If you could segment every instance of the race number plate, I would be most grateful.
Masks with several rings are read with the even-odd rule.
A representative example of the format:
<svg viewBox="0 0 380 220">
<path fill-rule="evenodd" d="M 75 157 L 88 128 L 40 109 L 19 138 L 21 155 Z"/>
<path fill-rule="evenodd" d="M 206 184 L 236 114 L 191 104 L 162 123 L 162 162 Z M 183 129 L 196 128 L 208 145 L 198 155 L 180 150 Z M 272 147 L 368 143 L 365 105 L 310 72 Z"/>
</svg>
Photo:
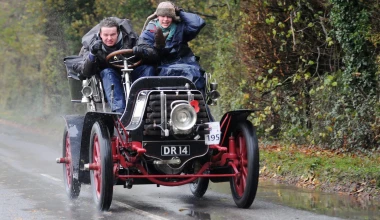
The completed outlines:
<svg viewBox="0 0 380 220">
<path fill-rule="evenodd" d="M 161 145 L 161 156 L 179 156 L 190 155 L 190 146 L 188 145 Z"/>
<path fill-rule="evenodd" d="M 208 135 L 207 133 L 205 136 L 205 143 L 206 145 L 219 144 L 221 137 L 220 127 L 220 123 L 218 122 L 209 122 L 209 130 L 210 131 Z"/>
</svg>

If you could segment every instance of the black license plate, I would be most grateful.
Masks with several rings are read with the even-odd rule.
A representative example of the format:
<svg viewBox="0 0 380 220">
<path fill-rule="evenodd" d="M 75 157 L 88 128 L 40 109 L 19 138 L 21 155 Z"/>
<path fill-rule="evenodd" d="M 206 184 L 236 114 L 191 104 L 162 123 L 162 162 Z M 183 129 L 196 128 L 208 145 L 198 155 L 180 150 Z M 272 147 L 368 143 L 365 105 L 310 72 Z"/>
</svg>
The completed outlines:
<svg viewBox="0 0 380 220">
<path fill-rule="evenodd" d="M 161 145 L 161 156 L 175 156 L 190 155 L 190 145 Z"/>
</svg>

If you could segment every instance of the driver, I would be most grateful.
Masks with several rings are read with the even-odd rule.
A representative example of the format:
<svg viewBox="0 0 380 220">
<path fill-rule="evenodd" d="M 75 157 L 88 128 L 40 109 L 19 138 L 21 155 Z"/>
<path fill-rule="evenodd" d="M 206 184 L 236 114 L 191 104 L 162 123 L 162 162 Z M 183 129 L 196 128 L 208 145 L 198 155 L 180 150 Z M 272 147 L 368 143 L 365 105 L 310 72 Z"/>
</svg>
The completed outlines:
<svg viewBox="0 0 380 220">
<path fill-rule="evenodd" d="M 127 19 L 121 19 L 114 17 L 109 17 L 104 19 L 87 33 L 82 39 L 83 46 L 79 55 L 83 57 L 83 61 L 77 67 L 81 75 L 88 78 L 95 74 L 99 74 L 102 80 L 107 101 L 110 103 L 113 112 L 123 113 L 126 105 L 125 95 L 122 83 L 121 70 L 108 64 L 106 61 L 106 56 L 115 51 L 122 49 L 132 49 L 136 44 L 138 37 L 137 35 L 133 30 L 131 25 Z M 154 75 L 154 67 L 146 65 L 135 68 L 131 73 L 130 76 L 131 83 L 132 82 L 141 77 Z M 111 104 L 112 84 L 113 86 L 113 101 Z"/>
</svg>

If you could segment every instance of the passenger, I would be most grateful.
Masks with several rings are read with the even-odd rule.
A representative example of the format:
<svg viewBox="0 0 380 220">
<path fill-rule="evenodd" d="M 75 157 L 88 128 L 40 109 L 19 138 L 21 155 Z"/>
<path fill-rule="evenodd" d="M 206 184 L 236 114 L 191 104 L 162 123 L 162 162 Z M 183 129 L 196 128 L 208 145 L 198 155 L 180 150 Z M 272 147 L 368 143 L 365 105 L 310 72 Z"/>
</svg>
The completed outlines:
<svg viewBox="0 0 380 220">
<path fill-rule="evenodd" d="M 148 17 L 147 22 L 149 22 L 143 30 L 139 38 L 138 45 L 140 46 L 133 48 L 134 54 L 145 59 L 155 60 L 158 66 L 157 71 L 158 76 L 184 76 L 192 80 L 198 89 L 203 89 L 205 85 L 205 80 L 203 76 L 203 72 L 192 51 L 188 45 L 188 42 L 195 38 L 200 31 L 205 25 L 204 20 L 196 14 L 185 12 L 182 9 L 175 7 L 173 3 L 166 1 L 159 4 L 154 14 Z"/>
<path fill-rule="evenodd" d="M 99 74 L 102 80 L 107 101 L 112 107 L 113 112 L 123 113 L 126 105 L 126 102 L 121 75 L 122 73 L 120 69 L 109 65 L 106 61 L 106 56 L 115 51 L 122 49 L 131 49 L 137 44 L 138 35 L 133 31 L 132 27 L 127 19 L 121 19 L 114 17 L 109 17 L 104 19 L 96 26 L 90 30 L 87 34 L 83 36 L 82 41 L 83 46 L 80 53 L 84 60 L 77 66 L 77 70 L 83 77 L 90 77 L 95 74 Z M 141 77 L 154 75 L 154 67 L 145 65 L 135 68 L 130 75 L 130 79 L 132 82 Z M 113 103 L 111 104 L 112 85 L 114 85 L 113 99 Z"/>
</svg>

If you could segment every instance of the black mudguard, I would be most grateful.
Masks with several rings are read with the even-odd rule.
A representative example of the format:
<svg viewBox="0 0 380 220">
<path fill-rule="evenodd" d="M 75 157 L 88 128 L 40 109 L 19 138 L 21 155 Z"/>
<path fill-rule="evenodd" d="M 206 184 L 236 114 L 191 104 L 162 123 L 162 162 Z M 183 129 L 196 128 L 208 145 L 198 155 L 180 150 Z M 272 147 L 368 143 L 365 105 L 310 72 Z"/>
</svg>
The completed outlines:
<svg viewBox="0 0 380 220">
<path fill-rule="evenodd" d="M 222 142 L 219 144 L 222 146 L 228 147 L 228 139 L 232 132 L 239 122 L 243 122 L 247 120 L 247 117 L 251 114 L 257 110 L 233 110 L 235 111 L 230 111 L 225 113 L 222 118 L 220 122 L 221 124 L 221 129 L 222 137 L 226 137 L 224 138 L 222 138 Z M 230 117 L 230 119 L 227 119 L 227 122 L 222 126 L 223 121 L 228 117 Z M 229 120 L 229 123 L 226 123 L 228 122 Z"/>
<path fill-rule="evenodd" d="M 69 135 L 71 148 L 71 162 L 73 166 L 73 177 L 74 179 L 78 179 L 80 181 L 81 177 L 80 172 L 81 174 L 80 167 L 80 154 L 82 138 L 82 133 L 84 121 L 84 116 L 78 115 L 67 115 L 63 117 L 65 121 L 67 130 Z"/>
<path fill-rule="evenodd" d="M 89 147 L 91 130 L 93 125 L 95 121 L 102 120 L 104 121 L 108 128 L 112 137 L 114 129 L 114 123 L 113 119 L 116 114 L 108 113 L 92 112 L 88 112 L 85 116 L 81 115 L 68 115 L 64 117 L 69 134 L 71 146 L 71 151 L 73 168 L 73 172 L 74 178 L 78 178 L 79 182 L 87 184 L 90 183 L 90 179 L 89 172 L 83 170 L 84 164 L 89 163 Z"/>
</svg>

